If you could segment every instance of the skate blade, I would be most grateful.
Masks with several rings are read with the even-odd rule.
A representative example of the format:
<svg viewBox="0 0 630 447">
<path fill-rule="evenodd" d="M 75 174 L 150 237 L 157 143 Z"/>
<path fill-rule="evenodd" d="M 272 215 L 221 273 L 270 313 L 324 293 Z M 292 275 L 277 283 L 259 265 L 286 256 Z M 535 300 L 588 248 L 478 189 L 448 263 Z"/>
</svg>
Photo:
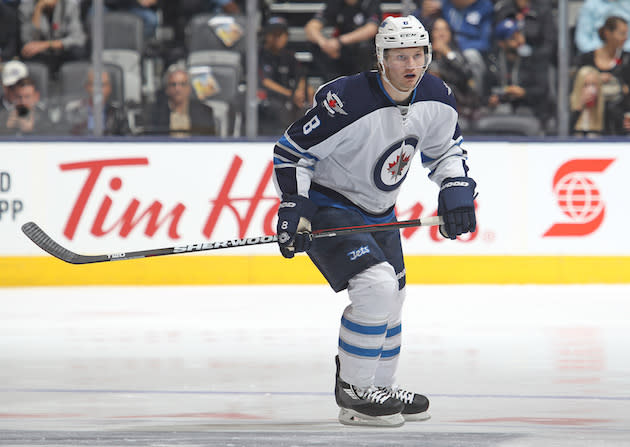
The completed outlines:
<svg viewBox="0 0 630 447">
<path fill-rule="evenodd" d="M 401 414 L 397 413 L 392 415 L 376 416 L 371 416 L 359 413 L 353 410 L 341 408 L 339 414 L 339 420 L 343 425 L 364 426 L 397 427 L 404 425 L 405 420 Z"/>
<path fill-rule="evenodd" d="M 430 413 L 427 411 L 424 412 L 412 414 L 402 414 L 403 417 L 405 421 L 424 421 L 430 419 L 431 417 Z"/>
</svg>

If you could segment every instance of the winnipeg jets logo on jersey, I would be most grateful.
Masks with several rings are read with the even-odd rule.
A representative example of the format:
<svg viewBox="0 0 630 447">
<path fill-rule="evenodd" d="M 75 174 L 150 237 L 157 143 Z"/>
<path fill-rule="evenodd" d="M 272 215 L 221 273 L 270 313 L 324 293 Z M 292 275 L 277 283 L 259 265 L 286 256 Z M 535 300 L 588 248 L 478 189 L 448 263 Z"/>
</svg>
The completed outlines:
<svg viewBox="0 0 630 447">
<path fill-rule="evenodd" d="M 362 246 L 355 250 L 352 250 L 346 254 L 349 257 L 350 261 L 354 261 L 365 254 L 370 253 L 370 250 L 368 246 Z"/>
<path fill-rule="evenodd" d="M 414 154 L 419 141 L 417 137 L 408 137 L 395 143 L 388 148 L 379 158 L 375 165 L 373 172 L 373 177 L 375 185 L 381 190 L 386 191 L 391 191 L 399 187 L 407 175 L 410 166 L 410 162 Z"/>
<path fill-rule="evenodd" d="M 324 106 L 327 110 L 330 115 L 333 116 L 337 113 L 339 113 L 343 115 L 347 115 L 347 112 L 343 108 L 343 103 L 340 99 L 337 94 L 330 91 L 328 91 L 325 99 L 323 103 Z"/>
</svg>

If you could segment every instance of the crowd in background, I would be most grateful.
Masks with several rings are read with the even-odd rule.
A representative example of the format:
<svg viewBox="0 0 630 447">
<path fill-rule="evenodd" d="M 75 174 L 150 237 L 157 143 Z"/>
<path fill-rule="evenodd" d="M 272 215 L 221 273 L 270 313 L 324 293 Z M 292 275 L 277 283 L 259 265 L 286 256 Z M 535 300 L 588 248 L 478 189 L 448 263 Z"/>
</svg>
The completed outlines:
<svg viewBox="0 0 630 447">
<path fill-rule="evenodd" d="M 104 135 L 240 136 L 244 128 L 245 36 L 248 31 L 244 24 L 245 0 L 104 0 L 105 14 L 123 13 L 140 25 L 135 58 L 129 59 L 129 48 L 115 47 L 116 33 L 106 27 L 105 48 L 111 50 L 102 77 Z M 454 92 L 460 114 L 460 126 L 468 135 L 555 135 L 557 131 L 557 0 L 417 0 L 414 12 L 430 33 L 434 57 L 429 72 L 443 79 Z M 0 135 L 92 135 L 96 121 L 92 99 L 94 76 L 90 66 L 91 31 L 94 14 L 91 0 L 0 0 L 0 63 L 2 67 L 2 97 L 0 103 Z M 310 106 L 314 92 L 321 84 L 336 77 L 375 68 L 374 36 L 384 15 L 395 15 L 379 0 L 325 0 L 318 11 L 305 14 L 274 6 L 304 3 L 300 1 L 259 0 L 258 135 L 277 136 Z M 579 4 L 574 26 L 570 30 L 570 103 L 570 135 L 587 137 L 630 134 L 630 44 L 628 37 L 630 0 L 585 0 Z"/>
</svg>

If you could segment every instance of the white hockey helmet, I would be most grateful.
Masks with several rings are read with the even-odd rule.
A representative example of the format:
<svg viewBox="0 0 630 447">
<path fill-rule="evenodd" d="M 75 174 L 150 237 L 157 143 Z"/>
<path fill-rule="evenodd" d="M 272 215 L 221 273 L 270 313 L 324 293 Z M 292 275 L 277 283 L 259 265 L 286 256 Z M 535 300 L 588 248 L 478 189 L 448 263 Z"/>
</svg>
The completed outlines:
<svg viewBox="0 0 630 447">
<path fill-rule="evenodd" d="M 425 71 L 432 59 L 432 50 L 428 32 L 421 23 L 415 16 L 395 17 L 388 17 L 380 24 L 379 29 L 375 37 L 375 42 L 378 64 L 384 72 L 384 49 L 416 47 L 425 47 L 425 63 L 423 67 Z"/>
</svg>

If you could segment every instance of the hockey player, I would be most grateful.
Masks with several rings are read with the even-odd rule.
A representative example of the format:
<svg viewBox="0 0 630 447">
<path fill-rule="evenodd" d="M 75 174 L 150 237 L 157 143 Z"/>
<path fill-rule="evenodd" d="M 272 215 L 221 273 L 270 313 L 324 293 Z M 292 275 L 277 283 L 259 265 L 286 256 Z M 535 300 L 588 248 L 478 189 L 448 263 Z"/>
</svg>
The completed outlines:
<svg viewBox="0 0 630 447">
<path fill-rule="evenodd" d="M 414 155 L 420 151 L 422 164 L 430 170 L 429 177 L 440 186 L 438 210 L 446 222 L 439 228 L 442 236 L 453 239 L 461 234 L 475 231 L 474 191 L 476 184 L 467 174 L 467 153 L 463 148 L 452 91 L 441 80 L 425 72 L 431 60 L 431 47 L 427 31 L 415 17 L 389 17 L 382 22 L 375 38 L 378 70 L 339 78 L 324 85 L 317 91 L 312 108 L 289 127 L 274 147 L 274 181 L 281 197 L 277 228 L 279 246 L 283 257 L 292 258 L 295 253 L 305 251 L 336 292 L 347 289 L 350 301 L 343 313 L 340 326 L 335 393 L 341 424 L 399 426 L 406 420 L 428 419 L 429 402 L 426 397 L 397 387 L 396 378 L 401 342 L 401 318 L 406 278 L 399 230 L 312 239 L 311 231 L 325 228 L 391 222 L 396 220 L 394 209 L 396 199 Z"/>
</svg>

